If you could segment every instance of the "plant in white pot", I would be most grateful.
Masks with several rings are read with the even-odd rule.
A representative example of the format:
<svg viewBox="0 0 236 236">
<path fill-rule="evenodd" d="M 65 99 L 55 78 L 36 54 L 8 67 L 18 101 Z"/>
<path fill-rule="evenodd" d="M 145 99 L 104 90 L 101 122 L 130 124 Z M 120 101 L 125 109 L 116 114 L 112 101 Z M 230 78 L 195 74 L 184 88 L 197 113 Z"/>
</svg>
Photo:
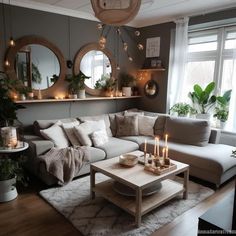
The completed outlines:
<svg viewBox="0 0 236 236">
<path fill-rule="evenodd" d="M 224 129 L 227 119 L 228 121 L 229 109 L 229 105 L 231 97 L 231 94 L 232 90 L 228 90 L 222 95 L 224 96 L 217 96 L 217 104 L 215 108 L 215 112 L 213 116 L 217 118 L 217 120 L 221 123 L 218 125 L 216 125 L 222 129 Z"/>
<path fill-rule="evenodd" d="M 122 88 L 122 92 L 123 96 L 128 96 L 128 97 L 132 95 L 132 86 L 134 86 L 136 80 L 134 76 L 130 74 L 125 72 L 121 72 L 119 75 L 119 80 Z"/>
<path fill-rule="evenodd" d="M 75 75 L 70 75 L 66 77 L 66 80 L 69 84 L 68 89 L 69 87 L 69 94 L 74 96 L 73 97 L 73 98 L 77 98 L 76 94 L 78 97 L 82 99 L 85 98 L 85 80 L 91 78 L 87 76 L 82 72 L 80 70 L 79 74 Z"/>
<path fill-rule="evenodd" d="M 193 107 L 186 103 L 177 103 L 173 105 L 170 109 L 170 114 L 176 114 L 180 117 L 185 117 L 189 115 L 193 115 L 196 114 L 196 110 Z"/>
<path fill-rule="evenodd" d="M 210 111 L 212 109 L 216 102 L 216 96 L 212 94 L 215 88 L 215 82 L 212 82 L 208 84 L 205 89 L 201 88 L 201 86 L 197 84 L 195 84 L 193 88 L 194 90 L 194 91 L 189 93 L 189 96 L 198 113 L 196 116 L 196 118 L 203 119 L 207 119 L 209 120 L 211 116 Z"/>
</svg>

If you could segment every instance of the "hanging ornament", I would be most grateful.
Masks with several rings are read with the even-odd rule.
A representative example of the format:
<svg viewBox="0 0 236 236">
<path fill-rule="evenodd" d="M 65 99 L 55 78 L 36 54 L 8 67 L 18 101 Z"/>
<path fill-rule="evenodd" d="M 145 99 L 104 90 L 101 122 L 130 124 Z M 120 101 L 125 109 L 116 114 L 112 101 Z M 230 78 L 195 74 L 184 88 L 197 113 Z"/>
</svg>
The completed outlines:
<svg viewBox="0 0 236 236">
<path fill-rule="evenodd" d="M 4 64 L 5 64 L 6 67 L 9 67 L 10 66 L 10 62 L 6 59 Z"/>
<path fill-rule="evenodd" d="M 140 51 L 144 49 L 144 47 L 140 42 L 137 46 Z"/>
<path fill-rule="evenodd" d="M 131 61 L 132 63 L 133 59 L 131 56 L 130 56 L 128 56 L 129 61 Z"/>
<path fill-rule="evenodd" d="M 12 37 L 11 36 L 9 43 L 10 47 L 14 47 L 15 45 L 15 43 Z"/>
<path fill-rule="evenodd" d="M 125 52 L 126 51 L 128 50 L 128 45 L 125 41 L 123 44 L 123 48 Z"/>
<path fill-rule="evenodd" d="M 136 30 L 135 32 L 135 36 L 138 36 L 136 37 L 140 36 L 140 31 Z"/>
<path fill-rule="evenodd" d="M 101 30 L 103 29 L 103 25 L 100 23 L 98 23 L 97 26 L 98 29 Z"/>
</svg>

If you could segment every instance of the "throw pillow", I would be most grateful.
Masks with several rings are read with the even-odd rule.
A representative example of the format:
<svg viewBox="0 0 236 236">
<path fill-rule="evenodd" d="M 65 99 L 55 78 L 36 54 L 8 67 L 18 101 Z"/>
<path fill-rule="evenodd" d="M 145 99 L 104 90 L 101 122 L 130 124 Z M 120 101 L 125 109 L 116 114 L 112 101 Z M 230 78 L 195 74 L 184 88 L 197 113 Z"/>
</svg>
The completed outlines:
<svg viewBox="0 0 236 236">
<path fill-rule="evenodd" d="M 91 134 L 91 138 L 94 146 L 97 147 L 102 145 L 108 142 L 108 136 L 106 131 L 104 130 L 99 130 L 97 131 L 96 131 Z"/>
<path fill-rule="evenodd" d="M 169 140 L 175 142 L 193 145 L 198 146 L 205 146 L 208 144 L 211 130 L 210 129 L 210 122 L 205 120 L 201 120 L 188 118 L 166 117 L 165 131 L 164 132 L 169 135 Z"/>
<path fill-rule="evenodd" d="M 73 122 L 67 123 L 63 123 L 62 126 L 69 140 L 73 147 L 74 146 L 80 146 L 80 143 L 77 137 L 74 132 L 74 127 L 79 125 L 80 123 L 79 121 L 75 121 Z"/>
<path fill-rule="evenodd" d="M 157 117 L 143 116 L 138 116 L 138 123 L 139 135 L 150 136 L 154 136 L 154 127 Z"/>
<path fill-rule="evenodd" d="M 69 147 L 69 142 L 61 126 L 59 125 L 63 124 L 59 121 L 52 126 L 46 129 L 42 130 L 40 130 L 41 135 L 45 138 L 53 142 L 55 146 L 55 147 L 60 148 L 64 148 Z"/>
<path fill-rule="evenodd" d="M 116 115 L 116 120 L 117 130 L 116 135 L 117 137 L 126 136 L 134 136 L 138 135 L 138 116 L 122 116 Z"/>
<path fill-rule="evenodd" d="M 106 128 L 104 120 L 100 120 L 98 121 L 87 121 L 79 125 L 80 126 L 75 126 L 74 129 L 75 134 L 79 140 L 80 143 L 84 146 L 92 146 L 92 142 L 90 136 L 92 133 L 98 130 L 105 130 L 106 132 Z"/>
<path fill-rule="evenodd" d="M 134 111 L 130 110 L 132 111 L 126 110 L 125 109 L 124 115 L 127 116 L 131 116 L 136 115 L 143 116 L 144 114 L 144 112 L 142 111 Z"/>
</svg>

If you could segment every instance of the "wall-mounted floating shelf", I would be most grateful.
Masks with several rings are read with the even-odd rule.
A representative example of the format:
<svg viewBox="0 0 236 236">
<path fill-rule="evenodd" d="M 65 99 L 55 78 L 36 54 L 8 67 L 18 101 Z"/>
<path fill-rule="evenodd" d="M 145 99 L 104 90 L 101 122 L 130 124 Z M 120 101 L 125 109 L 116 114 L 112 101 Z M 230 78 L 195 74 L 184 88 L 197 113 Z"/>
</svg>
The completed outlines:
<svg viewBox="0 0 236 236">
<path fill-rule="evenodd" d="M 127 97 L 124 96 L 120 97 L 87 97 L 83 99 L 44 99 L 26 100 L 19 100 L 15 101 L 15 103 L 19 104 L 23 104 L 40 103 L 44 103 L 61 102 L 73 102 L 90 101 L 107 100 L 121 100 L 128 99 L 141 98 L 141 96 L 135 96 Z"/>
<path fill-rule="evenodd" d="M 149 68 L 145 69 L 139 69 L 140 72 L 145 72 L 150 71 L 151 72 L 158 71 L 162 72 L 160 71 L 164 71 L 167 69 L 163 68 Z"/>
</svg>

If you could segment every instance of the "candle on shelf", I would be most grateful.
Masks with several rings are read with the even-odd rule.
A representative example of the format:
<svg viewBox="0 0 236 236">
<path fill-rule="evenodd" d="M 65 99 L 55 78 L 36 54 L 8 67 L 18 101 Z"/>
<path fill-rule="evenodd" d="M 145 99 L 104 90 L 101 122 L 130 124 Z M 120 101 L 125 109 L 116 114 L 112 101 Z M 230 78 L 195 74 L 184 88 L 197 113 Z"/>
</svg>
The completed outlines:
<svg viewBox="0 0 236 236">
<path fill-rule="evenodd" d="M 159 157 L 160 156 L 159 149 L 159 137 L 156 137 L 157 143 L 157 156 Z"/>
<path fill-rule="evenodd" d="M 167 133 L 165 136 L 165 147 L 167 147 L 168 135 Z"/>
</svg>

